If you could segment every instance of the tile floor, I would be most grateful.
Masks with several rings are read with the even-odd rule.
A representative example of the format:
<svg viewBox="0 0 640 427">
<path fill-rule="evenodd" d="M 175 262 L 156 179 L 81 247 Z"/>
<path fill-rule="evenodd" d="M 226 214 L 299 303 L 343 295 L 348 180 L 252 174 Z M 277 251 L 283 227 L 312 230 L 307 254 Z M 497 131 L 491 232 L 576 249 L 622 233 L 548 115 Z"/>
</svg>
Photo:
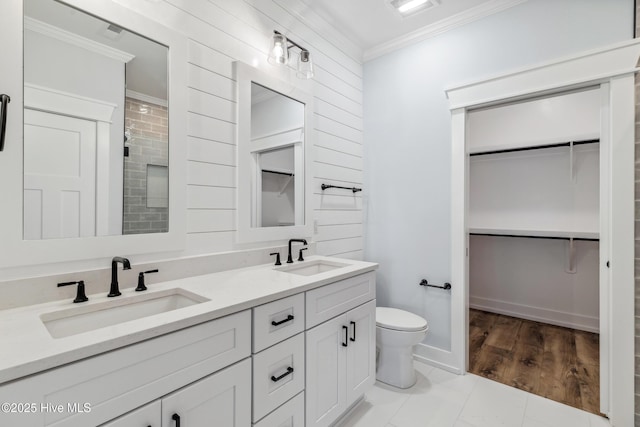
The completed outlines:
<svg viewBox="0 0 640 427">
<path fill-rule="evenodd" d="M 340 425 L 340 427 L 538 427 L 609 427 L 608 419 L 571 407 L 471 374 L 460 376 L 448 372 L 419 362 L 414 362 L 418 375 L 418 381 L 413 387 L 405 390 L 395 389 L 378 382 L 356 409 Z"/>
</svg>

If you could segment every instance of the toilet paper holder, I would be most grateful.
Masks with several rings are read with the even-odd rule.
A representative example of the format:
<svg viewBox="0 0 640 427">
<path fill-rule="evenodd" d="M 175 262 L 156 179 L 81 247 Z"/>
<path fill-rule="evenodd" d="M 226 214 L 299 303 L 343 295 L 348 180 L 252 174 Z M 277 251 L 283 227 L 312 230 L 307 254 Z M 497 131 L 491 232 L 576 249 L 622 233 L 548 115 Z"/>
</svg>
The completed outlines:
<svg viewBox="0 0 640 427">
<path fill-rule="evenodd" d="M 419 284 L 421 286 L 423 286 L 437 288 L 446 290 L 450 290 L 452 286 L 451 285 L 449 282 L 445 282 L 444 285 L 437 285 L 429 284 L 427 280 L 428 279 L 422 279 Z"/>
</svg>

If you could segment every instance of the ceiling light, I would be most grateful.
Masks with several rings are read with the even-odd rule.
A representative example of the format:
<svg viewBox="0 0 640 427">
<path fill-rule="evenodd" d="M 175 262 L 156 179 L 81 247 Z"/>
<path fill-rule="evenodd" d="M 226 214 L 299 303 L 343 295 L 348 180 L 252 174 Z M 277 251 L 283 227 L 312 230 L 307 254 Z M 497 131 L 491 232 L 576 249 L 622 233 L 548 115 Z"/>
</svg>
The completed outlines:
<svg viewBox="0 0 640 427">
<path fill-rule="evenodd" d="M 440 0 L 391 0 L 389 3 L 403 16 L 408 16 L 421 11 L 432 8 L 440 4 Z"/>
<path fill-rule="evenodd" d="M 426 3 L 427 3 L 428 0 L 412 0 L 410 1 L 405 3 L 398 7 L 399 12 L 404 13 L 406 13 L 413 9 Z"/>
<path fill-rule="evenodd" d="M 288 64 L 289 58 L 289 50 L 295 47 L 300 50 L 300 55 L 299 53 L 296 76 L 300 78 L 309 79 L 314 76 L 313 66 L 310 54 L 308 50 L 295 42 L 287 38 L 279 32 L 274 30 L 274 34 L 272 38 L 271 50 L 269 52 L 268 62 L 275 65 L 284 65 Z"/>
</svg>

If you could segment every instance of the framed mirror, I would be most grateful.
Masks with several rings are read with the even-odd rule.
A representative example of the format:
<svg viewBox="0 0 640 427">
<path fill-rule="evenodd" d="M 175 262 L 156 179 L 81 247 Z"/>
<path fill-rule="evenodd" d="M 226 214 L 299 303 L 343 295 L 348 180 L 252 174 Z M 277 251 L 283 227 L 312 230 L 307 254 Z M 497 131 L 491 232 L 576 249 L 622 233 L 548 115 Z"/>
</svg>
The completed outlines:
<svg viewBox="0 0 640 427">
<path fill-rule="evenodd" d="M 169 155 L 168 120 L 168 47 L 107 21 L 53 0 L 24 0 L 24 172 L 23 227 L 24 239 L 31 240 L 167 232 L 169 227 L 168 208 L 168 161 Z"/>
<path fill-rule="evenodd" d="M 312 235 L 311 173 L 312 151 L 311 130 L 310 126 L 313 108 L 311 96 L 298 88 L 263 73 L 257 69 L 236 61 L 235 68 L 238 91 L 237 111 L 238 115 L 237 149 L 238 157 L 238 190 L 237 213 L 238 225 L 237 238 L 239 242 L 271 241 L 299 237 L 308 237 Z"/>
<path fill-rule="evenodd" d="M 8 203 L 0 216 L 0 230 L 3 240 L 0 256 L 0 267 L 66 262 L 183 249 L 185 237 L 185 167 L 186 103 L 184 97 L 186 82 L 186 39 L 166 27 L 114 2 L 89 2 L 78 0 L 20 0 L 12 3 L 6 11 L 11 23 L 2 32 L 23 41 L 23 50 L 3 50 L 9 64 L 16 64 L 15 69 L 5 70 L 6 84 L 10 86 L 13 107 L 9 119 L 6 146 L 0 165 L 12 165 L 0 171 L 0 185 Z"/>
</svg>

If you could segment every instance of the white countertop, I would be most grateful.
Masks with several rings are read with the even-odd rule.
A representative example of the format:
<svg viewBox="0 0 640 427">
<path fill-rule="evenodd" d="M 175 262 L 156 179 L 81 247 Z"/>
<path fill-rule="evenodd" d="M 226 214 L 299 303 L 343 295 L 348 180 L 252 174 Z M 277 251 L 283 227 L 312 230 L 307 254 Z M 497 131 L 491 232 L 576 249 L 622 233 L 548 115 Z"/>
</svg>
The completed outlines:
<svg viewBox="0 0 640 427">
<path fill-rule="evenodd" d="M 0 311 L 0 334 L 2 345 L 0 353 L 0 384 L 42 371 L 214 319 L 363 273 L 377 269 L 376 263 L 316 256 L 311 256 L 306 261 L 294 264 L 300 265 L 318 260 L 343 263 L 347 266 L 310 276 L 303 276 L 276 270 L 273 264 L 256 266 L 170 281 L 149 285 L 145 294 L 169 289 L 178 288 L 194 293 L 210 300 L 195 305 L 62 338 L 52 338 L 39 316 L 44 314 L 77 307 L 83 307 L 142 294 L 131 288 L 122 291 L 122 295 L 115 298 L 107 298 L 108 284 L 105 284 L 105 294 L 90 295 L 88 303 L 74 304 L 70 299 Z"/>
</svg>

